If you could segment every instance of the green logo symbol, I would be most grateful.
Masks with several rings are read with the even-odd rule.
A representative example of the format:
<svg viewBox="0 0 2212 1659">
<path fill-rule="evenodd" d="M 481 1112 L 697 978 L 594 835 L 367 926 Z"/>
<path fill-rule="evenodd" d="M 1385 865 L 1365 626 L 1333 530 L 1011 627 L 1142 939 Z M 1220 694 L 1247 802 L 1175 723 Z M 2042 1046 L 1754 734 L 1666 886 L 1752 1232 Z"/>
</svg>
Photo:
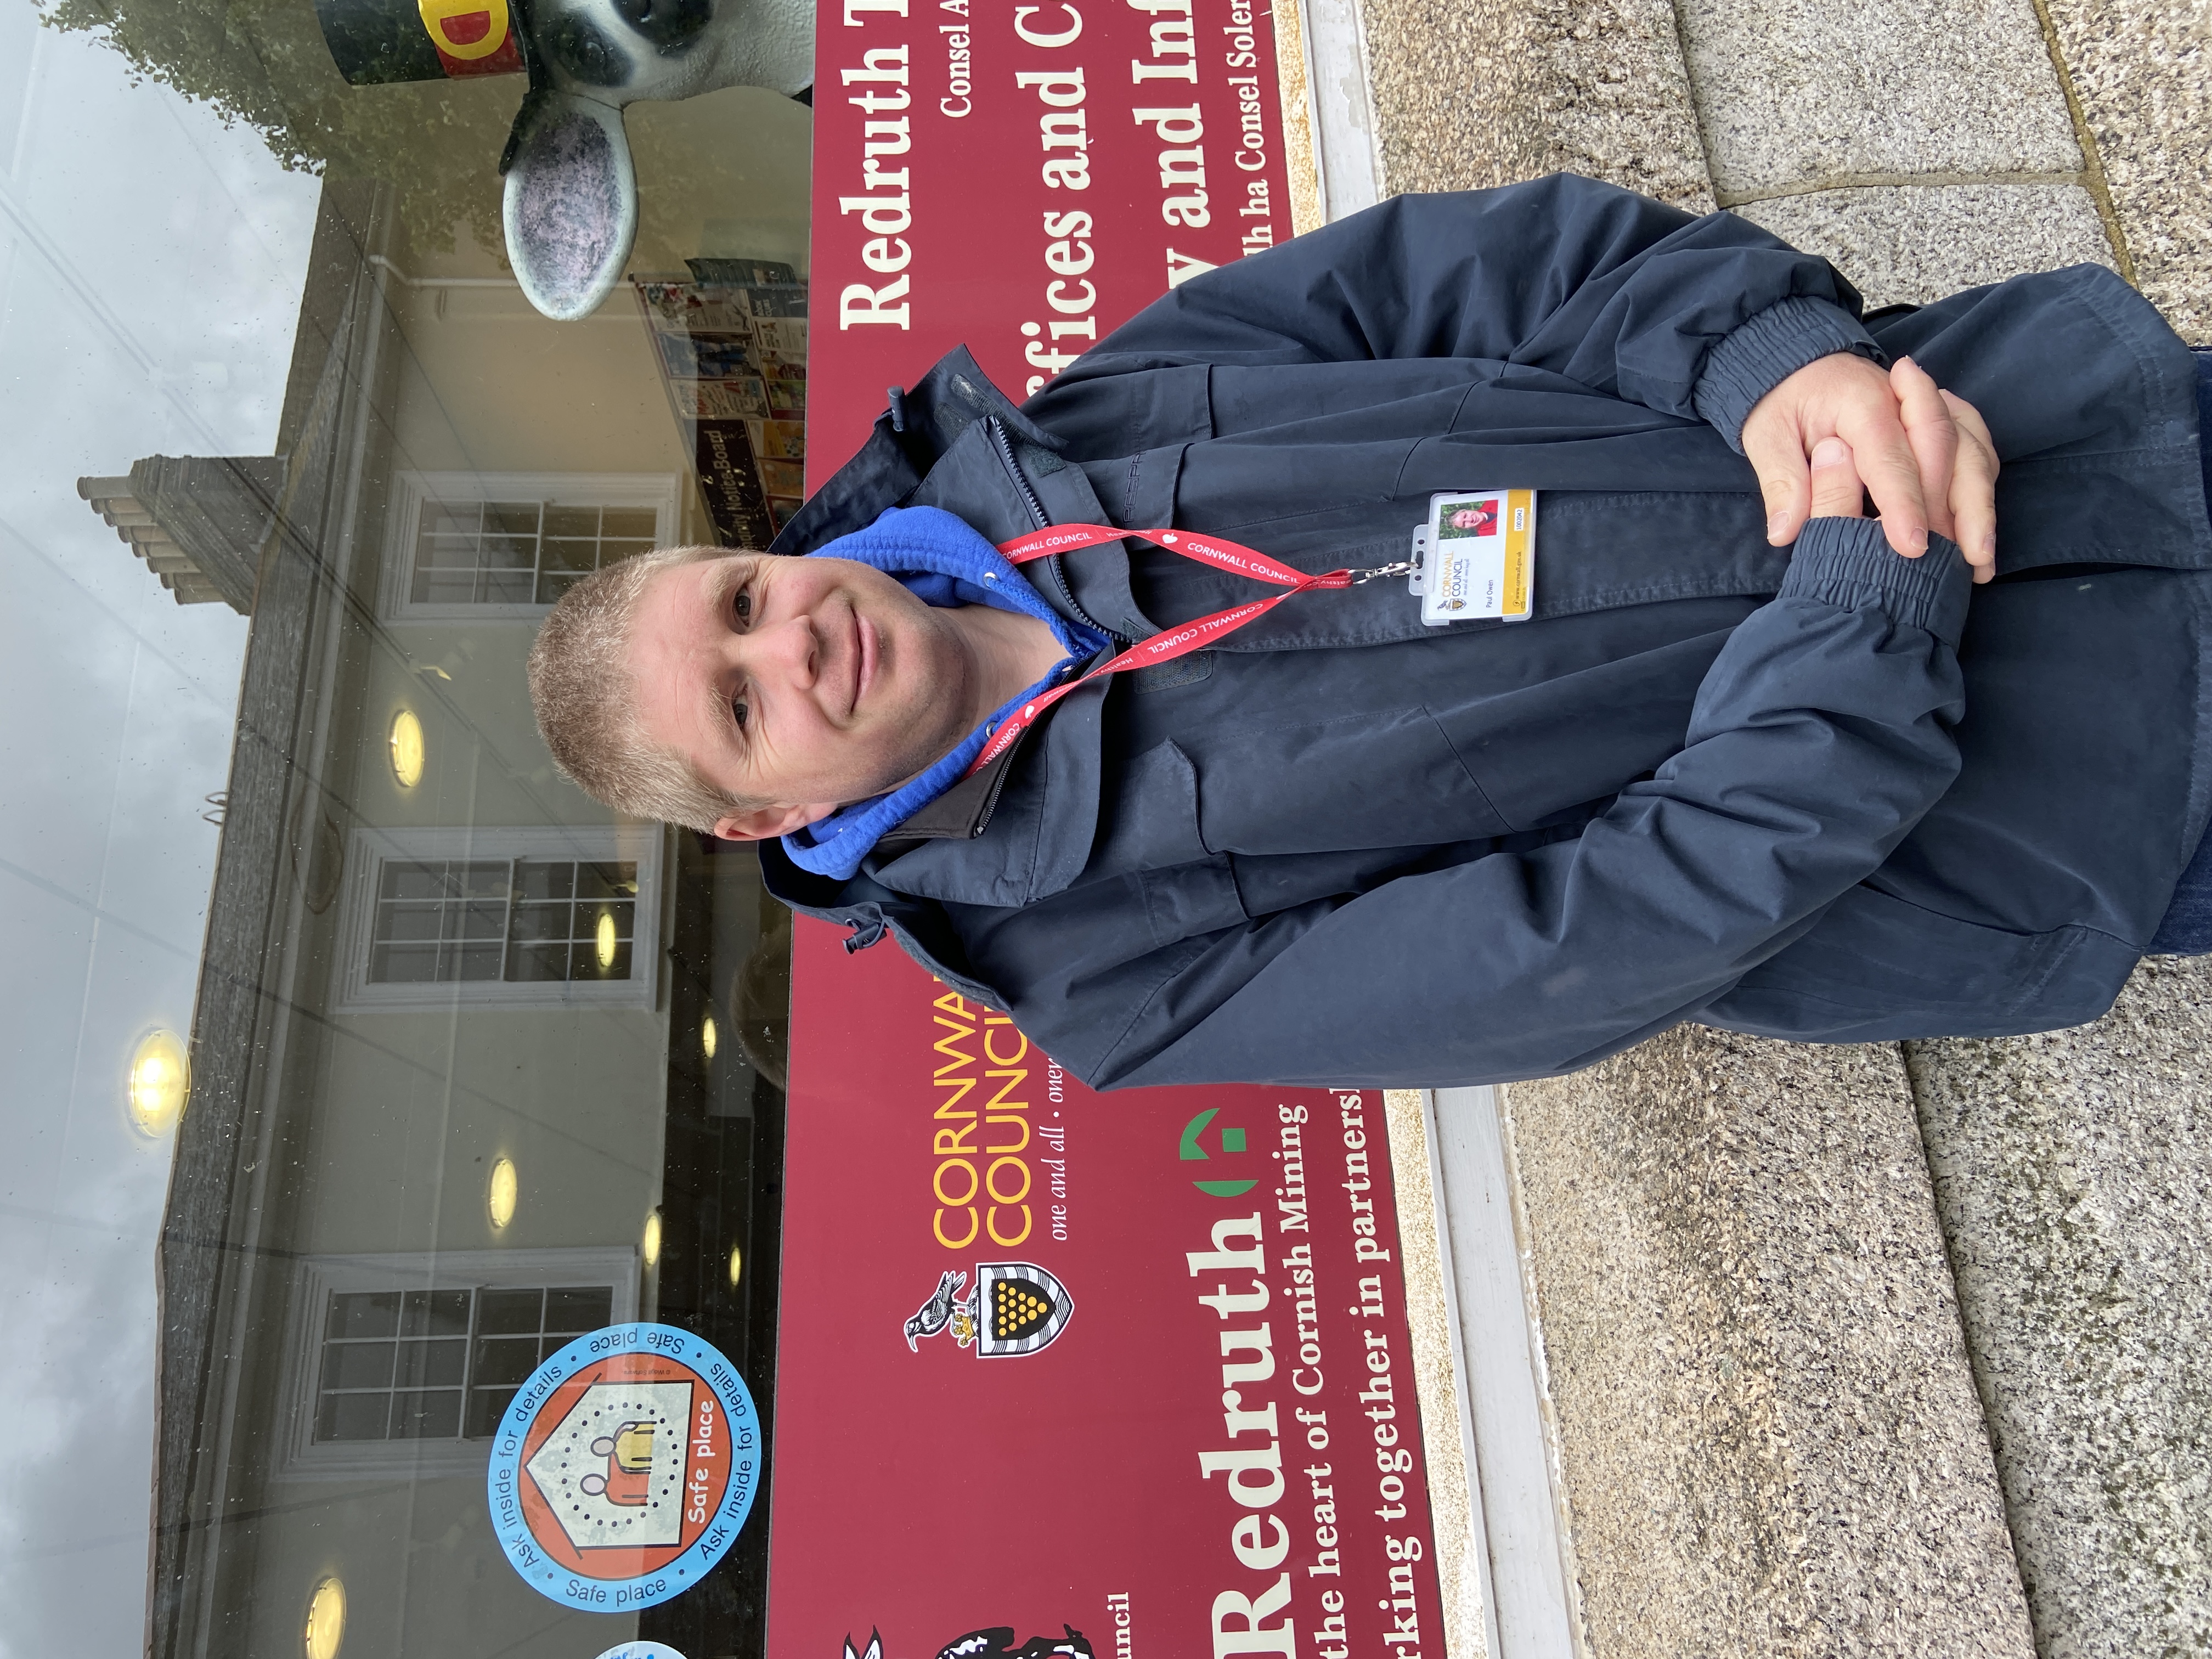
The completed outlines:
<svg viewBox="0 0 2212 1659">
<path fill-rule="evenodd" d="M 1179 1157 L 1185 1161 L 1207 1161 L 1212 1156 L 1200 1143 L 1203 1135 L 1217 1115 L 1218 1109 L 1208 1109 L 1188 1121 L 1181 1135 Z M 1200 1179 L 1192 1182 L 1200 1191 L 1213 1196 L 1225 1198 L 1240 1196 L 1258 1184 L 1256 1178 L 1244 1179 Z M 1247 1150 L 1246 1133 L 1242 1127 L 1224 1127 L 1216 1133 L 1220 1153 L 1242 1154 Z"/>
</svg>

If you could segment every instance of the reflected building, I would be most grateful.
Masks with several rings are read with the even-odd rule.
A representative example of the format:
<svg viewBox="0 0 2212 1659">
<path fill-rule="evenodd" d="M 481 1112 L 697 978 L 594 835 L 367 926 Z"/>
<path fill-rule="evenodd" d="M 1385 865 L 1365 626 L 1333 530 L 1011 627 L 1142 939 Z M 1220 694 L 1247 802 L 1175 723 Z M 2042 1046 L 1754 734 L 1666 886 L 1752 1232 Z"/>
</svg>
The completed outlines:
<svg viewBox="0 0 2212 1659">
<path fill-rule="evenodd" d="M 754 421 L 794 474 L 803 412 L 804 291 L 757 264 L 754 299 L 679 262 L 743 254 L 705 216 L 747 202 L 804 220 L 805 112 L 746 90 L 664 111 L 710 155 L 757 152 L 763 119 L 794 129 L 781 167 L 649 228 L 640 254 L 675 263 L 653 301 L 703 293 L 728 360 L 716 409 L 679 374 L 641 283 L 580 324 L 539 319 L 487 255 L 416 256 L 391 183 L 325 182 L 275 455 L 143 459 L 79 489 L 182 602 L 226 601 L 252 618 L 191 1040 L 192 1070 L 160 1249 L 161 1316 L 149 1649 L 157 1657 L 298 1654 L 342 1620 L 346 1655 L 595 1654 L 636 1634 L 701 1656 L 761 1650 L 768 1504 L 704 1584 L 640 1615 L 568 1611 L 528 1588 L 504 1560 L 485 1510 L 489 1437 L 520 1382 L 572 1336 L 629 1318 L 696 1331 L 737 1363 L 772 1426 L 789 932 L 748 850 L 611 816 L 558 777 L 535 732 L 523 676 L 538 618 L 579 574 L 653 545 L 731 538 L 699 476 L 700 416 Z M 763 369 L 787 381 L 780 406 L 740 407 Z M 739 362 L 757 312 L 767 362 Z M 752 521 L 775 511 L 753 469 Z"/>
</svg>

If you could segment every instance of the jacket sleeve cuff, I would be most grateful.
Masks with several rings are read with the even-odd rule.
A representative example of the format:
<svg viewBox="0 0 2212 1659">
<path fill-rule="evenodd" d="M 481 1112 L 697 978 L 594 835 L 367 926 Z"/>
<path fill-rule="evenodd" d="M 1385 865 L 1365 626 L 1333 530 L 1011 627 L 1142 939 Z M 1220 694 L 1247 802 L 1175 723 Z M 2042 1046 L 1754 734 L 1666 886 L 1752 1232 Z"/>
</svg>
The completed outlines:
<svg viewBox="0 0 2212 1659">
<path fill-rule="evenodd" d="M 1904 558 L 1889 547 L 1878 519 L 1822 518 L 1810 520 L 1797 540 L 1778 597 L 1810 599 L 1850 610 L 1872 600 L 1898 622 L 1922 629 L 1956 648 L 1966 618 L 1971 590 L 1971 570 L 1956 543 L 1931 532 L 1928 551 L 1918 559 Z"/>
<path fill-rule="evenodd" d="M 1711 349 L 1693 392 L 1694 408 L 1741 453 L 1741 429 L 1756 403 L 1792 373 L 1820 357 L 1839 352 L 1852 352 L 1886 365 L 1887 360 L 1867 331 L 1846 311 L 1829 301 L 1804 295 L 1784 298 L 1738 325 Z"/>
</svg>

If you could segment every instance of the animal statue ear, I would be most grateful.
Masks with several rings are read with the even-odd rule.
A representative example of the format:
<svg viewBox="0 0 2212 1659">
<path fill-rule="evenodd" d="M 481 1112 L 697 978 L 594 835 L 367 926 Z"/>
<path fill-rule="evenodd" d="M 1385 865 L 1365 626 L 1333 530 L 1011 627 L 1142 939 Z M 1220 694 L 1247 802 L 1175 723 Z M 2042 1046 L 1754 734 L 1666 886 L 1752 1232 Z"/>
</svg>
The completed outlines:
<svg viewBox="0 0 2212 1659">
<path fill-rule="evenodd" d="M 635 176 L 620 110 L 561 89 L 534 87 L 526 96 L 504 154 L 503 226 L 508 257 L 523 292 L 538 311 L 556 320 L 577 320 L 597 308 L 617 281 L 633 246 L 638 217 Z"/>
</svg>

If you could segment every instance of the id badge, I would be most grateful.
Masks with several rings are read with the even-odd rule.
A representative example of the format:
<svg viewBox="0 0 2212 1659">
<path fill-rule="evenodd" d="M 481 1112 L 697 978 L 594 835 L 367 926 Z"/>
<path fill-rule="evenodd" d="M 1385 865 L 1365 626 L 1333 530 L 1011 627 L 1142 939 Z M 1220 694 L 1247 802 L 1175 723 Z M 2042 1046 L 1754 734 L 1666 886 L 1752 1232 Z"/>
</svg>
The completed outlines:
<svg viewBox="0 0 2212 1659">
<path fill-rule="evenodd" d="M 1422 599 L 1422 622 L 1433 626 L 1479 619 L 1527 620 L 1532 613 L 1536 508 L 1534 489 L 1510 489 L 1441 493 L 1432 496 L 1430 515 L 1420 538 L 1425 543 L 1413 590 Z"/>
</svg>

